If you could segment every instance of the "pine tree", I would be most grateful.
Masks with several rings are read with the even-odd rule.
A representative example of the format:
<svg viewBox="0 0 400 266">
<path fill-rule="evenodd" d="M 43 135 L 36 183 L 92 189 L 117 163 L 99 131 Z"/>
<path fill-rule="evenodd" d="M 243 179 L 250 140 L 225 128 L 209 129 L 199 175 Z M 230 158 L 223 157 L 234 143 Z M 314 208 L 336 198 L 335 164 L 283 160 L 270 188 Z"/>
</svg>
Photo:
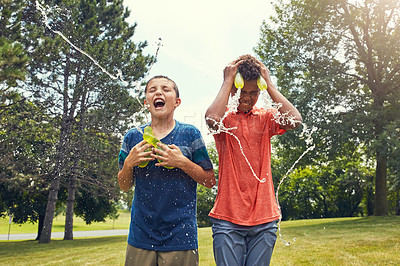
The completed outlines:
<svg viewBox="0 0 400 266">
<path fill-rule="evenodd" d="M 74 167 L 85 163 L 77 161 L 85 151 L 82 147 L 82 134 L 106 134 L 108 139 L 128 124 L 133 113 L 139 111 L 139 105 L 129 92 L 134 83 L 144 76 L 147 68 L 153 60 L 153 56 L 145 56 L 141 53 L 147 42 L 134 43 L 132 39 L 136 25 L 131 26 L 126 21 L 130 13 L 123 5 L 123 0 L 108 1 L 73 0 L 66 1 L 48 1 L 44 4 L 28 2 L 24 14 L 25 46 L 33 59 L 28 68 L 29 74 L 24 89 L 29 91 L 36 101 L 47 107 L 50 114 L 58 118 L 53 126 L 59 130 L 59 138 L 57 142 L 54 165 L 52 170 L 46 214 L 42 233 L 39 242 L 46 243 L 50 241 L 52 224 L 60 185 L 70 184 L 70 204 L 73 200 L 78 183 L 73 180 L 77 177 Z M 121 71 L 124 82 L 116 78 L 118 71 Z M 70 233 L 65 239 L 73 238 Z M 105 71 L 111 73 L 113 77 L 108 76 Z M 70 208 L 69 215 L 74 212 Z"/>
</svg>

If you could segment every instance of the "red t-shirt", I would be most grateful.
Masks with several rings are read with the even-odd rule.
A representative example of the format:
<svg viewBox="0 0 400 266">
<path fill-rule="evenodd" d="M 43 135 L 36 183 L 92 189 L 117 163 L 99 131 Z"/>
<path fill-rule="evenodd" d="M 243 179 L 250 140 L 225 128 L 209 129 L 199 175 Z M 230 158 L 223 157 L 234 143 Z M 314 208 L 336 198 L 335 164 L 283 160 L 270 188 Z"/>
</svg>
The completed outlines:
<svg viewBox="0 0 400 266">
<path fill-rule="evenodd" d="M 236 128 L 229 131 L 237 137 L 247 158 L 257 177 L 261 180 L 265 178 L 266 182 L 261 182 L 256 178 L 241 151 L 240 145 L 235 137 L 227 133 L 222 132 L 214 135 L 216 146 L 219 156 L 219 171 L 218 190 L 216 200 L 214 206 L 209 215 L 211 217 L 229 221 L 236 224 L 250 226 L 266 223 L 279 219 L 280 214 L 276 202 L 271 172 L 271 137 L 278 134 L 282 134 L 286 131 L 279 128 L 279 124 L 274 119 L 275 109 L 268 110 L 255 108 L 246 114 L 242 112 L 231 113 L 224 119 L 223 123 L 226 128 Z"/>
</svg>

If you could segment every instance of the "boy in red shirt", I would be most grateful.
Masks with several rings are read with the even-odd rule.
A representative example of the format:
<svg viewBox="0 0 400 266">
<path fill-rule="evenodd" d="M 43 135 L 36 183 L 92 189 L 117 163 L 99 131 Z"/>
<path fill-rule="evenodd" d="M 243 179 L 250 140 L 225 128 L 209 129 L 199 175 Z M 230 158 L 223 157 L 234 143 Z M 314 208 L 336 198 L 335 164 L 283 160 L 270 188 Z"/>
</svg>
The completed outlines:
<svg viewBox="0 0 400 266">
<path fill-rule="evenodd" d="M 224 68 L 224 81 L 218 94 L 206 113 L 206 121 L 211 130 L 219 130 L 218 122 L 223 123 L 223 128 L 229 129 L 229 132 L 225 131 L 214 134 L 217 149 L 219 156 L 219 177 L 217 197 L 214 206 L 209 215 L 213 224 L 213 236 L 214 256 L 217 265 L 269 265 L 276 239 L 277 221 L 280 215 L 275 196 L 271 172 L 271 137 L 278 134 L 282 134 L 287 130 L 296 128 L 301 124 L 302 118 L 297 109 L 279 92 L 270 79 L 269 71 L 262 62 L 249 55 L 243 55 Z M 274 115 L 277 111 L 271 108 L 267 110 L 254 107 L 261 92 L 256 82 L 259 77 L 264 79 L 268 87 L 267 91 L 274 102 L 281 104 L 279 112 L 292 117 L 295 123 L 287 123 L 280 125 Z M 244 80 L 244 86 L 241 90 L 237 112 L 231 112 L 221 121 L 225 114 L 229 98 L 237 92 L 234 82 L 237 71 L 241 74 Z"/>
</svg>

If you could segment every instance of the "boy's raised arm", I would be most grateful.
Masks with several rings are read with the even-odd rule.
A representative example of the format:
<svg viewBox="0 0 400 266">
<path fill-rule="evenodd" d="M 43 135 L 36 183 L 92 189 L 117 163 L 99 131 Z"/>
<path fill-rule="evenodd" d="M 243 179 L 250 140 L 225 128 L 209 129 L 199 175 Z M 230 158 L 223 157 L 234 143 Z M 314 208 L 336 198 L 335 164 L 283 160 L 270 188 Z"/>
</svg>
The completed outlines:
<svg viewBox="0 0 400 266">
<path fill-rule="evenodd" d="M 207 125 L 212 129 L 217 129 L 215 122 L 219 122 L 224 115 L 225 114 L 230 95 L 231 89 L 233 85 L 238 66 L 240 65 L 241 61 L 235 62 L 236 60 L 226 66 L 224 70 L 224 80 L 219 92 L 213 102 L 209 107 L 206 112 L 205 117 Z"/>
<path fill-rule="evenodd" d="M 301 125 L 302 121 L 302 118 L 300 113 L 286 97 L 282 94 L 279 91 L 274 85 L 271 80 L 270 75 L 268 68 L 261 62 L 257 59 L 257 63 L 260 68 L 260 72 L 262 77 L 263 77 L 267 84 L 268 88 L 267 90 L 272 100 L 277 103 L 281 103 L 283 105 L 278 109 L 281 114 L 287 114 L 292 117 L 295 122 L 294 124 L 290 123 L 285 124 L 280 126 L 280 128 L 289 130 L 294 129 Z"/>
</svg>

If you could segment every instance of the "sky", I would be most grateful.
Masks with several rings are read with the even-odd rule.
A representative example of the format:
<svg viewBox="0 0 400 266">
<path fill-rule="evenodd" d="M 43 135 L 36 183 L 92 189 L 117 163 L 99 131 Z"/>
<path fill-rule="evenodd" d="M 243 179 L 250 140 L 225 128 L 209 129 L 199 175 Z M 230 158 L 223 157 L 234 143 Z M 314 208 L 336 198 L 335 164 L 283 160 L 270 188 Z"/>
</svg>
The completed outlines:
<svg viewBox="0 0 400 266">
<path fill-rule="evenodd" d="M 176 120 L 192 124 L 199 128 L 206 143 L 212 142 L 213 138 L 208 133 L 205 123 L 204 116 L 205 112 L 216 96 L 223 82 L 223 70 L 226 65 L 241 55 L 246 54 L 256 55 L 253 50 L 257 45 L 260 35 L 260 27 L 265 19 L 267 21 L 273 13 L 273 9 L 269 0 L 234 1 L 230 0 L 204 0 L 200 1 L 180 0 L 124 0 L 124 4 L 131 12 L 128 22 L 132 25 L 137 23 L 136 32 L 132 39 L 136 42 L 147 41 L 149 46 L 144 50 L 144 54 L 155 55 L 159 37 L 162 41 L 156 63 L 152 68 L 149 74 L 149 78 L 155 75 L 165 75 L 177 82 L 182 102 L 175 112 Z"/>
</svg>

